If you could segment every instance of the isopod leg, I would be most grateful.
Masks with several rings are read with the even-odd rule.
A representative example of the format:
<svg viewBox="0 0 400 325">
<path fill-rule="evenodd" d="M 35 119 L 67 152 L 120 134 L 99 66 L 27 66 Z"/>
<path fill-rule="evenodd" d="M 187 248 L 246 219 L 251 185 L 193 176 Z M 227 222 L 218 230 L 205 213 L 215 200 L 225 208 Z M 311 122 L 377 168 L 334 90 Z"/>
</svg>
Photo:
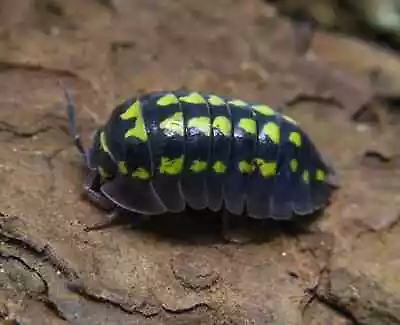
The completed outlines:
<svg viewBox="0 0 400 325">
<path fill-rule="evenodd" d="M 96 190 L 97 185 L 99 180 L 99 176 L 95 171 L 91 171 L 86 177 L 83 184 L 84 192 L 88 199 L 97 206 L 105 210 L 111 210 L 114 206 L 112 202 L 108 199 L 98 190 Z"/>
<path fill-rule="evenodd" d="M 148 216 L 141 215 L 134 213 L 120 210 L 118 208 L 107 214 L 104 221 L 94 224 L 95 225 L 85 227 L 85 231 L 91 231 L 104 229 L 113 227 L 118 226 L 128 225 L 132 227 L 140 227 L 141 224 L 146 221 Z"/>
<path fill-rule="evenodd" d="M 250 233 L 247 233 L 244 228 L 245 227 L 240 227 L 241 222 L 238 222 L 241 218 L 230 213 L 226 209 L 222 213 L 222 235 L 224 240 L 229 243 L 240 244 L 245 244 L 251 242 L 253 239 Z"/>
<path fill-rule="evenodd" d="M 148 218 L 146 216 L 119 208 L 113 202 L 103 195 L 99 189 L 100 185 L 99 179 L 99 175 L 96 171 L 91 171 L 87 176 L 84 181 L 84 192 L 89 200 L 94 204 L 99 207 L 109 212 L 106 216 L 104 221 L 95 224 L 90 226 L 86 226 L 84 230 L 89 231 L 98 230 L 123 225 L 129 225 L 133 227 L 137 227 L 144 222 Z"/>
</svg>

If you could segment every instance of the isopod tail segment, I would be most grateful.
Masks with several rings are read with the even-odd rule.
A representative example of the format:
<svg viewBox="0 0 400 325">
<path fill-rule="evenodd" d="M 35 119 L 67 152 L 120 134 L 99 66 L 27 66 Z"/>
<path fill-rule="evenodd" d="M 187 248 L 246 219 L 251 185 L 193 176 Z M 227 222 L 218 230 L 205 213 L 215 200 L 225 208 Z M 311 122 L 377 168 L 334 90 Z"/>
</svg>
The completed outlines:
<svg viewBox="0 0 400 325">
<path fill-rule="evenodd" d="M 341 187 L 340 183 L 339 178 L 333 166 L 330 162 L 323 154 L 319 152 L 320 157 L 323 162 L 327 168 L 329 172 L 327 174 L 327 178 L 326 182 L 335 189 L 339 189 Z M 281 114 L 284 114 L 284 105 L 281 105 L 277 106 L 276 111 Z"/>
<path fill-rule="evenodd" d="M 91 167 L 90 158 L 91 149 L 84 148 L 80 135 L 77 131 L 76 114 L 76 105 L 71 96 L 67 88 L 62 81 L 58 82 L 63 91 L 66 103 L 68 122 L 69 135 L 73 140 L 75 146 L 82 156 L 85 167 L 90 170 L 84 179 L 83 186 L 84 193 L 90 201 L 97 206 L 110 212 L 106 217 L 104 222 L 85 227 L 85 231 L 99 230 L 110 226 L 127 223 L 130 218 L 122 218 L 119 209 L 107 198 L 101 193 L 100 188 L 101 185 L 100 180 L 100 176 L 95 168 Z M 138 222 L 142 221 L 139 217 Z M 132 220 L 129 223 L 132 224 Z"/>
</svg>

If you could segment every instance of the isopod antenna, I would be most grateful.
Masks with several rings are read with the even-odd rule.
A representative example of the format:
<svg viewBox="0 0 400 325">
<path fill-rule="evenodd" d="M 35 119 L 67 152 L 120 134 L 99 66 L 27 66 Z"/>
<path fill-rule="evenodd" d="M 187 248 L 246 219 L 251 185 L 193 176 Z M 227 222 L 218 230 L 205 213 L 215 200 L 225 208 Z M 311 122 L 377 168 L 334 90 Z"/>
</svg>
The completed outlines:
<svg viewBox="0 0 400 325">
<path fill-rule="evenodd" d="M 86 162 L 87 158 L 86 155 L 86 151 L 82 143 L 80 135 L 77 131 L 76 114 L 76 105 L 73 100 L 67 88 L 62 81 L 59 81 L 59 85 L 63 90 L 66 102 L 66 106 L 68 119 L 69 134 L 74 140 L 74 144 L 75 146 L 83 156 Z"/>
</svg>

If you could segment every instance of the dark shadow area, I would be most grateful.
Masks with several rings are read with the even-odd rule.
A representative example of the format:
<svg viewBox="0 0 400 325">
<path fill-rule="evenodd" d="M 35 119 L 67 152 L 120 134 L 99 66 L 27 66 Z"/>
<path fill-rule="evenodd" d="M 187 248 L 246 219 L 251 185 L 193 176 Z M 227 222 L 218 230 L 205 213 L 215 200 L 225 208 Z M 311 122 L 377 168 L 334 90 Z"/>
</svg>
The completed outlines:
<svg viewBox="0 0 400 325">
<path fill-rule="evenodd" d="M 227 242 L 224 238 L 222 215 L 223 212 L 213 212 L 209 210 L 197 211 L 188 208 L 187 211 L 177 214 L 166 214 L 150 217 L 135 223 L 136 220 L 129 221 L 125 219 L 131 217 L 126 214 L 122 214 L 120 224 L 113 225 L 109 227 L 121 226 L 128 231 L 136 231 L 149 234 L 158 237 L 162 240 L 184 244 L 208 245 Z M 230 221 L 232 230 L 241 234 L 250 239 L 249 243 L 263 243 L 271 241 L 275 238 L 281 236 L 296 236 L 312 232 L 309 227 L 323 215 L 323 209 L 311 214 L 302 216 L 296 215 L 290 220 L 281 220 L 267 219 L 261 220 L 252 218 L 245 216 L 231 216 Z M 107 227 L 105 227 L 103 231 L 107 231 Z"/>
</svg>

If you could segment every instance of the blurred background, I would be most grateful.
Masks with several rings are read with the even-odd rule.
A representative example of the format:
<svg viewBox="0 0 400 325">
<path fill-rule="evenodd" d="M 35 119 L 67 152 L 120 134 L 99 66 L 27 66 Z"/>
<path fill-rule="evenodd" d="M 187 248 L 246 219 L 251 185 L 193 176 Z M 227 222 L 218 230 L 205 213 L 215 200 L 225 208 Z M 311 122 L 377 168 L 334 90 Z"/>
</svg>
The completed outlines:
<svg viewBox="0 0 400 325">
<path fill-rule="evenodd" d="M 378 58 L 363 50 L 364 43 L 357 43 L 358 39 L 376 43 L 386 48 L 397 49 L 399 45 L 399 1 L 392 0 L 332 1 L 328 0 L 304 1 L 246 1 L 224 0 L 215 2 L 175 1 L 167 4 L 160 1 L 90 0 L 85 1 L 37 0 L 2 0 L 0 5 L 0 54 L 3 65 L 20 65 L 73 74 L 90 83 L 110 105 L 117 99 L 151 88 L 170 88 L 189 87 L 232 93 L 236 82 L 240 83 L 244 93 L 254 97 L 260 87 L 263 93 L 269 92 L 276 93 L 275 88 L 299 87 L 296 72 L 291 69 L 286 76 L 277 76 L 287 84 L 280 86 L 281 80 L 275 80 L 274 74 L 285 74 L 282 70 L 289 67 L 292 57 L 309 50 L 315 52 L 320 60 L 357 73 L 366 74 L 384 69 L 388 59 L 382 55 Z M 376 75 L 387 79 L 382 88 L 394 87 L 394 71 Z M 274 104 L 281 101 L 261 94 L 262 98 Z M 315 30 L 317 34 L 310 38 L 310 29 Z M 303 84 L 303 90 L 311 91 Z"/>
<path fill-rule="evenodd" d="M 363 0 L 359 1 L 341 0 L 332 1 L 328 0 L 304 1 L 278 0 L 265 1 L 273 4 L 278 8 L 280 12 L 294 18 L 309 20 L 321 28 L 342 33 L 347 34 L 367 40 L 371 40 L 379 43 L 384 46 L 388 46 L 394 49 L 399 49 L 400 35 L 400 20 L 399 16 L 400 8 L 400 2 L 395 0 Z"/>
<path fill-rule="evenodd" d="M 241 95 L 266 100 L 273 105 L 282 103 L 282 95 L 285 100 L 294 96 L 295 90 L 286 88 L 302 87 L 304 92 L 322 93 L 311 85 L 299 85 L 299 79 L 304 72 L 296 71 L 298 64 L 292 62 L 292 57 L 298 57 L 308 51 L 315 53 L 320 61 L 351 72 L 363 75 L 373 74 L 376 87 L 385 88 L 394 87 L 393 92 L 397 92 L 397 71 L 380 71 L 395 69 L 381 51 L 376 54 L 371 53 L 372 43 L 364 52 L 364 43 L 357 42 L 357 38 L 395 50 L 399 47 L 399 1 L 392 0 L 332 1 L 328 0 L 304 1 L 243 1 L 227 0 L 199 3 L 187 0 L 176 1 L 166 4 L 160 1 L 91 0 L 84 1 L 38 0 L 2 0 L 0 6 L 0 57 L 3 65 L 18 65 L 74 75 L 87 82 L 110 107 L 115 101 L 135 93 L 157 88 L 176 88 L 189 87 L 233 94 L 237 82 L 242 86 Z M 276 94 L 291 91 L 291 95 Z"/>
</svg>

